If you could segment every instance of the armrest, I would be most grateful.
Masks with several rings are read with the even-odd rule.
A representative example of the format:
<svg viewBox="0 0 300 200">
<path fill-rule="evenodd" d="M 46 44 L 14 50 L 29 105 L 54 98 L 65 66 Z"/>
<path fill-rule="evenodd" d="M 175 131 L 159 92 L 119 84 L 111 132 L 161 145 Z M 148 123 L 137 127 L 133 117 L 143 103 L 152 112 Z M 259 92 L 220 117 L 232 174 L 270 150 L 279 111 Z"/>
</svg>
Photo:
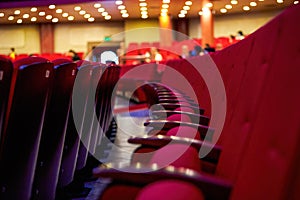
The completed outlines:
<svg viewBox="0 0 300 200">
<path fill-rule="evenodd" d="M 198 123 L 202 125 L 208 126 L 210 118 L 209 117 L 198 114 L 193 113 L 189 112 L 180 111 L 162 110 L 156 110 L 151 112 L 151 117 L 154 119 L 160 119 L 166 116 L 168 117 L 174 114 L 184 114 L 190 117 L 193 123 Z"/>
<path fill-rule="evenodd" d="M 169 129 L 180 126 L 188 126 L 194 128 L 198 130 L 200 134 L 200 136 L 203 140 L 206 136 L 206 139 L 210 141 L 213 139 L 213 135 L 214 129 L 210 128 L 206 126 L 200 125 L 196 123 L 192 123 L 177 121 L 159 120 L 149 120 L 144 123 L 145 126 L 149 126 L 154 128 L 155 129 Z"/>
<path fill-rule="evenodd" d="M 142 166 L 138 163 L 133 166 L 123 167 L 119 168 L 110 164 L 109 168 L 101 167 L 96 168 L 92 171 L 95 177 L 110 178 L 117 182 L 121 182 L 127 184 L 143 185 L 151 183 L 156 181 L 169 179 L 185 181 L 194 184 L 199 187 L 207 199 L 228 200 L 233 186 L 231 182 L 223 180 L 214 176 L 206 174 L 199 173 L 191 169 L 179 168 L 178 169 L 172 166 L 157 170 L 157 165 L 154 164 L 148 167 L 146 166 Z"/>
<path fill-rule="evenodd" d="M 170 142 L 191 145 L 198 149 L 203 148 L 207 148 L 212 150 L 209 153 L 206 157 L 202 158 L 204 160 L 212 163 L 217 164 L 222 150 L 222 147 L 218 145 L 213 145 L 209 143 L 198 140 L 193 139 L 174 136 L 155 135 L 157 136 L 145 137 L 132 137 L 128 139 L 128 142 L 134 144 L 140 144 L 145 146 L 160 147 L 164 146 L 170 143 Z"/>
<path fill-rule="evenodd" d="M 201 114 L 202 116 L 204 113 L 204 109 L 197 106 L 192 106 L 182 105 L 179 103 L 160 103 L 158 104 L 162 106 L 166 109 L 169 110 L 169 109 L 173 110 L 179 107 L 187 107 L 192 109 L 197 113 Z"/>
</svg>

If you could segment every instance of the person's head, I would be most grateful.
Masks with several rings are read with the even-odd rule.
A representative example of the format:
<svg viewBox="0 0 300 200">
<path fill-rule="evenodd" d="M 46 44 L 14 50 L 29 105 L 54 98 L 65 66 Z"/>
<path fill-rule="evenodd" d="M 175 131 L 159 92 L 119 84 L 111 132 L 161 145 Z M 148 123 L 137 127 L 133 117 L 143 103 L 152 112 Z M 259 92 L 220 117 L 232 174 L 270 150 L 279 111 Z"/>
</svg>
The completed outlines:
<svg viewBox="0 0 300 200">
<path fill-rule="evenodd" d="M 242 30 L 238 31 L 238 35 L 243 36 L 244 35 L 242 31 L 240 31 Z"/>
<path fill-rule="evenodd" d="M 12 47 L 10 50 L 13 52 L 15 51 L 15 48 Z"/>
</svg>

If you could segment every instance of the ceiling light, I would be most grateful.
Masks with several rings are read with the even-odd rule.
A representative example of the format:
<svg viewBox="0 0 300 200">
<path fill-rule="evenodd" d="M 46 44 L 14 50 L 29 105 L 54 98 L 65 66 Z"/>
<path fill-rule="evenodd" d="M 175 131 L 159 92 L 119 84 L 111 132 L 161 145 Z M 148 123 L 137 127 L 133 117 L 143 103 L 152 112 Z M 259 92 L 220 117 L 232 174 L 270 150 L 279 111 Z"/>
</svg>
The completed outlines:
<svg viewBox="0 0 300 200">
<path fill-rule="evenodd" d="M 213 3 L 210 2 L 205 5 L 205 6 L 209 8 L 213 7 Z"/>
<path fill-rule="evenodd" d="M 243 10 L 245 11 L 249 11 L 250 9 L 250 7 L 248 6 L 243 6 Z"/>
<path fill-rule="evenodd" d="M 62 9 L 58 9 L 57 8 L 56 13 L 62 13 L 64 11 Z"/>
<path fill-rule="evenodd" d="M 235 5 L 239 3 L 238 2 L 237 0 L 231 0 L 231 4 Z"/>
<path fill-rule="evenodd" d="M 142 10 L 141 15 L 147 15 L 149 13 L 147 11 L 143 11 Z"/>
<path fill-rule="evenodd" d="M 14 20 L 14 16 L 9 16 L 8 19 L 10 21 Z"/>
<path fill-rule="evenodd" d="M 187 1 L 186 0 L 185 5 L 191 6 L 192 5 L 192 1 Z"/>
<path fill-rule="evenodd" d="M 141 18 L 146 19 L 148 18 L 148 15 L 142 15 Z"/>
<path fill-rule="evenodd" d="M 232 5 L 228 4 L 224 6 L 226 7 L 224 8 L 228 9 L 232 9 Z"/>
<path fill-rule="evenodd" d="M 141 2 L 147 1 L 145 0 L 138 0 Z"/>
<path fill-rule="evenodd" d="M 91 17 L 91 15 L 90 14 L 86 14 L 85 13 L 84 18 L 86 18 L 86 19 Z"/>
<path fill-rule="evenodd" d="M 25 13 L 27 14 L 23 14 L 23 17 L 24 19 L 29 18 L 29 14 Z"/>
<path fill-rule="evenodd" d="M 265 0 L 259 0 L 257 1 L 263 2 Z"/>
<path fill-rule="evenodd" d="M 277 3 L 283 3 L 283 0 L 277 0 Z"/>
<path fill-rule="evenodd" d="M 146 11 L 147 9 L 147 7 L 141 7 L 140 10 L 142 11 Z"/>
<path fill-rule="evenodd" d="M 102 12 L 102 16 L 107 16 L 108 14 L 108 12 Z"/>
<path fill-rule="evenodd" d="M 17 22 L 18 24 L 22 23 L 22 19 L 18 19 Z"/>
<path fill-rule="evenodd" d="M 58 18 L 53 18 L 52 21 L 53 23 L 57 23 L 59 21 Z"/>
<path fill-rule="evenodd" d="M 295 5 L 299 3 L 299 1 L 294 1 L 294 3 Z"/>
<path fill-rule="evenodd" d="M 250 6 L 254 7 L 258 5 L 257 4 L 256 2 L 250 2 Z"/>
<path fill-rule="evenodd" d="M 169 14 L 165 13 L 162 13 L 160 15 L 163 17 L 165 17 Z"/>
<path fill-rule="evenodd" d="M 19 10 L 15 10 L 14 13 L 16 15 L 18 15 L 22 12 Z"/>
<path fill-rule="evenodd" d="M 98 13 L 99 11 L 100 13 L 105 11 L 105 9 L 101 7 L 101 8 L 98 9 Z"/>
<path fill-rule="evenodd" d="M 163 13 L 167 13 L 168 11 L 168 9 L 161 9 L 162 14 Z"/>
<path fill-rule="evenodd" d="M 184 18 L 185 16 L 185 15 L 181 13 L 179 14 L 178 15 L 179 18 Z"/>
<path fill-rule="evenodd" d="M 55 9 L 55 5 L 49 5 L 49 9 Z"/>
<path fill-rule="evenodd" d="M 75 7 L 74 8 L 75 11 L 80 11 L 81 9 L 81 7 L 79 6 L 77 6 Z"/>
<path fill-rule="evenodd" d="M 37 10 L 37 8 L 36 7 L 32 7 L 30 11 L 32 12 L 36 12 Z"/>
<path fill-rule="evenodd" d="M 89 19 L 88 17 L 88 22 L 94 22 L 95 20 L 95 18 L 91 17 Z"/>
<path fill-rule="evenodd" d="M 101 6 L 101 4 L 99 3 L 95 3 L 94 6 L 94 8 L 100 8 Z"/>
<path fill-rule="evenodd" d="M 119 0 L 115 1 L 115 4 L 118 5 L 122 5 L 124 3 L 122 2 L 124 1 Z"/>
<path fill-rule="evenodd" d="M 81 15 L 87 14 L 86 13 L 86 11 L 82 10 L 78 13 Z"/>
<path fill-rule="evenodd" d="M 203 11 L 199 11 L 198 14 L 201 16 L 203 13 Z"/>
<path fill-rule="evenodd" d="M 0 17 L 4 17 L 5 14 L 1 12 L 0 15 Z"/>
<path fill-rule="evenodd" d="M 221 9 L 220 10 L 221 13 L 226 13 L 227 11 L 227 9 L 225 8 L 223 8 Z"/>
<path fill-rule="evenodd" d="M 69 14 L 67 13 L 63 13 L 62 16 L 64 17 L 68 17 Z"/>
<path fill-rule="evenodd" d="M 185 14 L 183 15 L 187 14 L 187 11 L 186 10 L 181 10 L 180 13 Z"/>
<path fill-rule="evenodd" d="M 145 2 L 143 2 L 138 5 L 141 7 L 146 7 L 147 5 L 147 3 Z"/>
<path fill-rule="evenodd" d="M 52 19 L 52 15 L 47 15 L 46 18 L 48 20 Z"/>
<path fill-rule="evenodd" d="M 163 0 L 163 3 L 170 3 L 170 0 Z"/>
<path fill-rule="evenodd" d="M 127 13 L 127 10 L 121 10 L 120 13 L 125 14 L 123 13 Z"/>
<path fill-rule="evenodd" d="M 36 17 L 32 17 L 31 20 L 33 22 L 37 21 L 37 18 Z"/>
<path fill-rule="evenodd" d="M 169 5 L 167 4 L 163 4 L 162 7 L 163 8 L 167 9 L 168 7 L 169 9 Z"/>
<path fill-rule="evenodd" d="M 106 15 L 104 18 L 106 19 L 104 20 L 110 20 L 111 18 L 111 16 L 110 15 Z"/>
<path fill-rule="evenodd" d="M 46 13 L 44 11 L 40 11 L 42 12 L 39 12 L 39 16 L 45 16 Z"/>
<path fill-rule="evenodd" d="M 190 7 L 188 6 L 183 6 L 183 9 L 186 10 L 190 10 Z"/>
<path fill-rule="evenodd" d="M 74 20 L 74 16 L 68 16 L 68 20 L 70 21 Z"/>
<path fill-rule="evenodd" d="M 129 17 L 129 14 L 128 13 L 124 13 L 123 12 L 122 17 L 125 18 Z"/>
<path fill-rule="evenodd" d="M 119 5 L 118 8 L 120 10 L 122 10 L 126 8 L 124 5 Z"/>
</svg>

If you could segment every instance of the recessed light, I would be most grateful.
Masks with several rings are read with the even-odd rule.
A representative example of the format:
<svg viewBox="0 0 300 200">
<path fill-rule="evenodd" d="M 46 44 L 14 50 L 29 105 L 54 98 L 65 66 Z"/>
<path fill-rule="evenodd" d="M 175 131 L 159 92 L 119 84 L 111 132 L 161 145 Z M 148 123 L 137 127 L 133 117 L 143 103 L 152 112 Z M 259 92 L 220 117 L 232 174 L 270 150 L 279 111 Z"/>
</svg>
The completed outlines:
<svg viewBox="0 0 300 200">
<path fill-rule="evenodd" d="M 51 20 L 52 19 L 52 15 L 48 15 L 45 17 L 47 20 Z"/>
<path fill-rule="evenodd" d="M 68 20 L 70 21 L 74 20 L 74 16 L 68 16 Z"/>
<path fill-rule="evenodd" d="M 129 17 L 129 14 L 128 13 L 124 13 L 123 12 L 122 17 L 125 18 Z"/>
<path fill-rule="evenodd" d="M 170 0 L 163 0 L 163 3 L 170 3 Z"/>
<path fill-rule="evenodd" d="M 143 11 L 142 10 L 141 15 L 147 15 L 149 13 L 147 11 Z"/>
<path fill-rule="evenodd" d="M 142 7 L 146 7 L 147 5 L 147 3 L 145 2 L 143 2 L 138 4 L 140 5 L 138 6 Z"/>
<path fill-rule="evenodd" d="M 94 22 L 95 20 L 95 18 L 91 17 L 89 19 L 88 17 L 88 22 Z"/>
<path fill-rule="evenodd" d="M 294 1 L 294 3 L 295 5 L 299 3 L 299 1 Z"/>
<path fill-rule="evenodd" d="M 224 6 L 226 7 L 224 8 L 228 9 L 232 9 L 232 5 L 228 4 Z"/>
<path fill-rule="evenodd" d="M 256 2 L 250 2 L 250 6 L 254 7 L 258 5 L 257 4 Z"/>
<path fill-rule="evenodd" d="M 67 13 L 63 13 L 62 16 L 64 17 L 68 17 L 69 14 Z"/>
<path fill-rule="evenodd" d="M 75 6 L 74 9 L 76 11 L 80 11 L 81 9 L 81 7 L 79 6 Z"/>
<path fill-rule="evenodd" d="M 78 13 L 81 15 L 87 14 L 86 13 L 86 11 L 82 10 Z"/>
<path fill-rule="evenodd" d="M 32 17 L 31 20 L 33 22 L 37 21 L 37 18 L 36 17 Z"/>
<path fill-rule="evenodd" d="M 166 13 L 163 13 L 159 14 L 163 17 L 165 17 L 169 15 Z"/>
<path fill-rule="evenodd" d="M 9 16 L 8 19 L 10 21 L 14 20 L 14 16 Z"/>
<path fill-rule="evenodd" d="M 227 11 L 227 9 L 225 8 L 223 8 L 221 9 L 220 10 L 221 13 L 226 13 Z"/>
<path fill-rule="evenodd" d="M 18 19 L 17 22 L 19 24 L 21 24 L 23 22 L 22 19 Z"/>
<path fill-rule="evenodd" d="M 32 7 L 30 11 L 32 12 L 36 12 L 37 10 L 37 8 L 36 7 Z"/>
<path fill-rule="evenodd" d="M 124 5 L 119 5 L 118 8 L 120 10 L 122 10 L 126 8 Z"/>
<path fill-rule="evenodd" d="M 101 4 L 99 3 L 97 3 L 95 4 L 94 5 L 95 8 L 100 8 L 101 6 Z"/>
<path fill-rule="evenodd" d="M 249 11 L 250 9 L 250 7 L 248 6 L 243 6 L 243 10 L 245 11 Z"/>
<path fill-rule="evenodd" d="M 185 15 L 181 13 L 179 14 L 178 15 L 179 18 L 184 18 L 185 16 Z"/>
<path fill-rule="evenodd" d="M 57 23 L 59 21 L 58 18 L 53 18 L 52 21 L 53 23 Z"/>
<path fill-rule="evenodd" d="M 146 11 L 147 9 L 147 7 L 141 7 L 140 10 L 142 11 Z"/>
<path fill-rule="evenodd" d="M 122 5 L 124 3 L 122 2 L 124 1 L 119 0 L 115 1 L 115 4 L 118 5 Z"/>
<path fill-rule="evenodd" d="M 180 13 L 185 14 L 183 15 L 187 14 L 187 11 L 186 10 L 181 10 Z"/>
<path fill-rule="evenodd" d="M 106 19 L 104 20 L 110 20 L 111 18 L 111 16 L 110 15 L 106 15 L 104 18 Z"/>
<path fill-rule="evenodd" d="M 54 5 L 49 5 L 49 9 L 55 9 L 56 6 Z"/>
<path fill-rule="evenodd" d="M 23 18 L 25 19 L 29 18 L 29 14 L 25 13 L 27 14 L 23 14 Z"/>
<path fill-rule="evenodd" d="M 18 15 L 22 12 L 19 10 L 15 10 L 14 13 L 16 15 Z"/>
<path fill-rule="evenodd" d="M 263 2 L 265 0 L 259 0 L 257 1 Z"/>
<path fill-rule="evenodd" d="M 231 4 L 235 5 L 239 3 L 238 2 L 237 0 L 231 0 Z"/>
<path fill-rule="evenodd" d="M 169 9 L 169 5 L 167 4 L 163 4 L 162 7 L 163 8 L 167 9 L 168 7 Z"/>
<path fill-rule="evenodd" d="M 192 1 L 187 1 L 186 0 L 185 5 L 191 6 L 192 5 Z"/>
<path fill-rule="evenodd" d="M 100 13 L 105 11 L 105 9 L 101 7 L 101 8 L 98 9 L 98 13 L 99 11 Z"/>
<path fill-rule="evenodd" d="M 146 19 L 148 18 L 148 15 L 142 15 L 141 18 Z"/>
<path fill-rule="evenodd" d="M 127 13 L 127 10 L 121 10 L 120 13 L 125 14 L 123 13 Z"/>
<path fill-rule="evenodd" d="M 281 3 L 279 4 L 283 3 L 283 0 L 277 0 L 277 3 Z"/>
<path fill-rule="evenodd" d="M 0 15 L 0 17 L 4 17 L 5 15 L 5 14 L 1 12 Z"/>
<path fill-rule="evenodd" d="M 64 11 L 62 9 L 58 9 L 57 8 L 56 13 L 62 13 Z"/>
<path fill-rule="evenodd" d="M 39 12 L 39 16 L 45 16 L 46 13 L 44 11 L 40 11 L 42 12 Z"/>
<path fill-rule="evenodd" d="M 205 6 L 209 8 L 213 7 L 213 3 L 210 2 L 205 5 Z"/>
<path fill-rule="evenodd" d="M 190 10 L 190 7 L 188 6 L 183 6 L 183 9 L 186 10 Z"/>
<path fill-rule="evenodd" d="M 86 19 L 91 17 L 91 15 L 90 14 L 86 14 L 85 13 L 84 18 L 86 18 Z"/>
<path fill-rule="evenodd" d="M 108 14 L 108 12 L 102 12 L 102 16 L 107 16 Z"/>
<path fill-rule="evenodd" d="M 168 9 L 161 9 L 162 14 L 163 13 L 167 13 L 168 11 Z"/>
<path fill-rule="evenodd" d="M 203 15 L 203 11 L 199 11 L 198 13 L 200 16 Z"/>
</svg>

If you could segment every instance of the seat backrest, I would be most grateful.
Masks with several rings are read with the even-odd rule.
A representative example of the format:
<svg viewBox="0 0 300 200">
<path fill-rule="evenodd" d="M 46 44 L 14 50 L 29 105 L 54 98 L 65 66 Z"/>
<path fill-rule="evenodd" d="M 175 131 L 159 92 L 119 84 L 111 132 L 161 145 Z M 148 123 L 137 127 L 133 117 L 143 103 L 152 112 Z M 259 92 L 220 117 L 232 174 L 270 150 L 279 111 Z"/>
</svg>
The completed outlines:
<svg viewBox="0 0 300 200">
<path fill-rule="evenodd" d="M 2 189 L 0 195 L 0 199 L 30 199 L 31 188 L 35 166 L 41 134 L 46 106 L 46 102 L 48 97 L 53 75 L 53 64 L 42 58 L 36 57 L 20 59 L 14 63 L 14 69 L 10 91 L 6 116 L 1 142 L 0 157 L 0 183 Z"/>
<path fill-rule="evenodd" d="M 9 93 L 11 82 L 12 75 L 13 71 L 13 65 L 11 61 L 7 58 L 3 56 L 0 56 L 0 92 L 1 90 L 0 99 L 0 137 L 1 139 L 3 125 L 6 112 L 7 105 Z"/>
<path fill-rule="evenodd" d="M 54 80 L 52 85 L 51 94 L 47 106 L 41 139 L 39 147 L 38 158 L 35 171 L 35 174 L 32 191 L 32 199 L 55 199 L 55 194 L 58 177 L 61 158 L 65 136 L 68 118 L 71 102 L 71 97 L 77 69 L 77 65 L 71 61 L 66 59 L 58 59 L 53 61 L 54 65 Z"/>
</svg>

